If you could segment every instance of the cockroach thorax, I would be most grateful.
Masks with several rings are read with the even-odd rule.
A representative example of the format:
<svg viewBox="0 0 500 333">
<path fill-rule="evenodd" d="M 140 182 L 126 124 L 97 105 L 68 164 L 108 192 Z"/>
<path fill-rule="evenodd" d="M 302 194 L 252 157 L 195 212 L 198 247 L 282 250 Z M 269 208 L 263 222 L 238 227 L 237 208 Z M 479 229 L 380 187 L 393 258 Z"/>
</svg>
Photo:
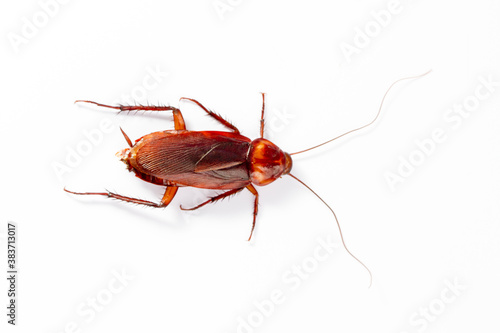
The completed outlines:
<svg viewBox="0 0 500 333">
<path fill-rule="evenodd" d="M 253 184 L 260 186 L 266 185 L 285 175 L 289 174 L 292 167 L 292 160 L 289 154 L 284 152 L 273 143 L 268 140 L 261 138 L 259 138 L 252 141 L 248 155 L 250 177 Z"/>
</svg>

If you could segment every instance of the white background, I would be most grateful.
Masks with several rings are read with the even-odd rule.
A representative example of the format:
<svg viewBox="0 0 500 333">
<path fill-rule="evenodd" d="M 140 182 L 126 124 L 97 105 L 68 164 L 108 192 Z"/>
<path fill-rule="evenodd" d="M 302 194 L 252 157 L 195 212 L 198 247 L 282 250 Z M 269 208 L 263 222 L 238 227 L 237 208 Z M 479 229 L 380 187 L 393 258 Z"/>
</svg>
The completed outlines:
<svg viewBox="0 0 500 333">
<path fill-rule="evenodd" d="M 482 76 L 500 82 L 499 2 L 492 1 L 400 1 L 382 28 L 372 15 L 388 8 L 388 1 L 164 1 L 69 1 L 64 4 L 44 0 L 3 4 L 0 13 L 2 36 L 0 137 L 2 141 L 1 260 L 5 272 L 7 220 L 16 222 L 18 230 L 18 326 L 6 325 L 7 281 L 0 283 L 2 327 L 21 332 L 422 332 L 498 331 L 500 265 L 499 86 L 455 129 L 443 117 L 453 105 L 473 100 Z M 72 103 L 79 98 L 106 103 L 130 103 L 122 96 L 135 94 L 135 102 L 177 105 L 180 96 L 193 97 L 233 122 L 247 137 L 258 137 L 261 92 L 267 92 L 267 136 L 288 153 L 306 148 L 372 120 L 386 88 L 396 79 L 433 70 L 428 76 L 398 85 L 389 94 L 380 120 L 373 126 L 315 151 L 295 156 L 293 173 L 315 189 L 337 213 L 349 248 L 371 269 L 374 279 L 370 289 L 368 273 L 340 247 L 327 256 L 317 239 L 339 241 L 338 231 L 330 211 L 304 187 L 288 176 L 259 189 L 261 204 L 253 242 L 246 242 L 251 226 L 253 198 L 248 191 L 193 213 L 180 212 L 179 206 L 200 203 L 210 192 L 182 188 L 170 206 L 161 210 L 139 207 L 99 197 L 76 197 L 63 192 L 63 186 L 76 191 L 101 191 L 106 188 L 122 194 L 159 201 L 163 188 L 139 181 L 113 154 L 127 146 L 118 125 L 134 140 L 147 133 L 174 127 L 170 115 L 115 115 L 114 111 Z M 419 155 L 415 141 L 429 139 L 436 128 L 444 129 L 446 138 L 392 191 L 384 175 L 398 170 L 400 159 Z M 86 144 L 85 131 L 96 133 L 102 120 L 111 122 L 113 131 L 96 136 L 88 154 L 72 167 L 67 166 L 68 152 Z M 189 130 L 223 129 L 191 104 L 181 103 Z M 341 45 L 363 46 L 349 58 L 344 55 Z M 299 278 L 290 269 L 304 265 L 309 274 Z M 282 292 L 281 303 L 269 306 L 270 294 Z M 159 83 L 150 79 L 148 69 L 161 71 Z M 114 276 L 122 272 L 134 279 L 121 283 Z M 373 29 L 362 45 L 358 31 Z M 59 178 L 54 166 L 67 165 Z M 447 285 L 457 283 L 460 288 L 453 293 Z M 215 4 L 231 6 L 218 13 Z M 29 32 L 28 21 L 40 26 Z M 418 313 L 430 308 L 427 318 Z"/>
</svg>

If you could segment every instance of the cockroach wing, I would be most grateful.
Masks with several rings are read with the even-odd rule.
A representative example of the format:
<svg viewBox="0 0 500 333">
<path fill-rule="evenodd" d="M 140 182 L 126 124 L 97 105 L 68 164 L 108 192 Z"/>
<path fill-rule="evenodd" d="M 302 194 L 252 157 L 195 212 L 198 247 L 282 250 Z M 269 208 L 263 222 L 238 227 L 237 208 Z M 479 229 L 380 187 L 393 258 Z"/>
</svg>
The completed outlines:
<svg viewBox="0 0 500 333">
<path fill-rule="evenodd" d="M 166 131 L 149 134 L 143 137 L 136 145 L 135 162 L 135 167 L 138 171 L 179 185 L 205 188 L 222 189 L 235 188 L 245 186 L 250 183 L 248 169 L 246 160 L 251 140 L 241 135 L 227 132 L 205 131 L 200 132 L 190 131 Z"/>
</svg>

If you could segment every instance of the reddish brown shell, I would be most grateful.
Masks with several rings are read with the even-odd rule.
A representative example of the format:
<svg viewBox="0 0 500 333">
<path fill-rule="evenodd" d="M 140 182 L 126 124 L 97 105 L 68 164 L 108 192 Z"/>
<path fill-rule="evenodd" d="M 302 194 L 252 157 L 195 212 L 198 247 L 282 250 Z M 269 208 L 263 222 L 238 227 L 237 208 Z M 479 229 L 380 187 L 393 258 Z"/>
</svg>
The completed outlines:
<svg viewBox="0 0 500 333">
<path fill-rule="evenodd" d="M 140 138 L 133 147 L 118 153 L 122 160 L 142 179 L 156 184 L 186 186 L 211 189 L 227 189 L 240 188 L 250 184 L 249 172 L 247 165 L 247 158 L 250 147 L 251 140 L 241 135 L 228 132 L 208 131 L 201 132 L 181 130 L 174 130 L 151 133 Z"/>
</svg>

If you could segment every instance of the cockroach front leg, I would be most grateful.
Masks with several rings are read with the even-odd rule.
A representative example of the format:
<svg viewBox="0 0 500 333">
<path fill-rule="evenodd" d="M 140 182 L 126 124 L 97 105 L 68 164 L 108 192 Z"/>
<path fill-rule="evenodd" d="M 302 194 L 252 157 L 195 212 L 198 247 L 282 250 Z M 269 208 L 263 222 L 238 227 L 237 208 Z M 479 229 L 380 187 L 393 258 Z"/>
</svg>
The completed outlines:
<svg viewBox="0 0 500 333">
<path fill-rule="evenodd" d="M 184 120 L 181 111 L 177 108 L 170 106 L 144 106 L 140 105 L 134 106 L 133 105 L 129 106 L 121 105 L 117 106 L 113 106 L 102 104 L 96 102 L 85 100 L 78 100 L 74 102 L 76 103 L 80 102 L 85 103 L 90 103 L 102 107 L 110 108 L 118 110 L 121 112 L 138 111 L 140 110 L 145 111 L 172 111 L 173 114 L 175 130 L 184 130 L 186 129 Z"/>
<path fill-rule="evenodd" d="M 64 191 L 72 194 L 79 195 L 97 195 L 106 196 L 110 198 L 117 199 L 123 201 L 151 207 L 160 208 L 168 206 L 174 197 L 179 187 L 171 185 L 173 186 L 167 186 L 166 190 L 162 199 L 160 203 L 156 203 L 149 201 L 141 199 L 133 198 L 117 194 L 109 191 L 105 192 L 76 192 L 70 191 L 65 188 Z"/>
<path fill-rule="evenodd" d="M 262 109 L 261 113 L 260 128 L 260 137 L 263 138 L 264 138 L 264 119 L 265 101 L 265 95 L 264 93 L 260 93 L 262 94 Z"/>
<path fill-rule="evenodd" d="M 209 110 L 196 100 L 189 98 L 183 97 L 179 99 L 181 100 L 179 101 L 186 100 L 196 103 L 194 104 L 196 104 L 205 111 L 208 115 L 212 117 L 223 125 L 225 126 L 237 134 L 240 134 L 240 131 L 232 124 L 231 123 L 212 111 Z"/>
<path fill-rule="evenodd" d="M 258 211 L 258 207 L 259 195 L 257 191 L 253 185 L 251 184 L 245 187 L 255 196 L 254 204 L 253 221 L 251 232 L 248 241 L 250 241 L 251 240 L 254 230 L 256 222 L 256 219 Z"/>
</svg>

